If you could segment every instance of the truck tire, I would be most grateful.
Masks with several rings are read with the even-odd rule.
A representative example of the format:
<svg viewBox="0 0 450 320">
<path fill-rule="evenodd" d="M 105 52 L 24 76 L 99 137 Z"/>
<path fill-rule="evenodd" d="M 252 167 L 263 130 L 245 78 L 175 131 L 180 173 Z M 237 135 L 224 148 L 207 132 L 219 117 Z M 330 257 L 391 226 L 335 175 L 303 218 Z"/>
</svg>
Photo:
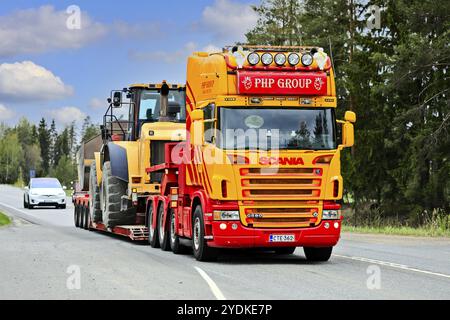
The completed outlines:
<svg viewBox="0 0 450 320">
<path fill-rule="evenodd" d="M 165 251 L 169 251 L 170 249 L 170 241 L 168 229 L 168 224 L 167 222 L 164 227 L 164 223 L 164 204 L 160 202 L 158 212 L 158 225 L 159 223 L 158 229 L 159 241 L 161 250 Z"/>
<path fill-rule="evenodd" d="M 325 262 L 329 260 L 331 256 L 334 247 L 316 248 L 308 247 L 304 247 L 304 252 L 306 257 L 308 261 L 317 262 Z"/>
<path fill-rule="evenodd" d="M 90 208 L 89 206 L 87 207 L 84 206 L 84 212 L 85 210 L 84 219 L 84 229 L 86 230 L 90 230 Z"/>
<path fill-rule="evenodd" d="M 169 222 L 169 231 L 170 247 L 171 249 L 174 254 L 181 254 L 185 252 L 186 252 L 186 247 L 181 244 L 180 241 L 180 237 L 176 234 L 175 217 L 175 211 L 171 209 L 170 213 Z"/>
<path fill-rule="evenodd" d="M 111 164 L 109 161 L 104 163 L 103 168 L 101 191 L 101 196 L 102 220 L 106 227 L 111 228 L 120 225 L 130 225 L 135 223 L 135 211 L 131 209 L 123 211 L 121 209 L 121 197 L 127 194 L 128 186 L 126 182 L 121 180 L 116 177 L 112 176 Z"/>
<path fill-rule="evenodd" d="M 277 248 L 275 249 L 275 253 L 279 255 L 289 255 L 293 254 L 296 250 L 296 247 L 280 247 L 282 248 Z"/>
<path fill-rule="evenodd" d="M 151 247 L 154 248 L 159 248 L 160 246 L 158 234 L 158 223 L 156 224 L 156 228 L 153 228 L 153 220 L 154 216 L 153 209 L 153 204 L 151 201 L 148 205 L 147 212 L 147 226 L 149 233 L 148 241 Z"/>
<path fill-rule="evenodd" d="M 192 245 L 194 256 L 197 260 L 205 262 L 210 261 L 215 261 L 217 258 L 217 253 L 218 255 L 217 249 L 208 246 L 206 241 L 204 238 L 205 227 L 204 223 L 203 212 L 200 205 L 195 208 L 193 221 L 192 240 Z"/>
<path fill-rule="evenodd" d="M 89 206 L 90 210 L 89 212 L 91 221 L 96 222 L 102 222 L 102 215 L 100 199 L 100 189 L 97 182 L 97 174 L 96 163 L 94 162 L 91 166 L 89 174 Z"/>
</svg>

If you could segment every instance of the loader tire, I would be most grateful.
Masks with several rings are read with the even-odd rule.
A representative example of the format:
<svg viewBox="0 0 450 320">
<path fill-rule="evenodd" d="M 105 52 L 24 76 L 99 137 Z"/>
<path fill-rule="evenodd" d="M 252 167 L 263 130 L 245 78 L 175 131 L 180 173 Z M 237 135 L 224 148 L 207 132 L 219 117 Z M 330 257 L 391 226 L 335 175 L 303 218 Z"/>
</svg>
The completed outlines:
<svg viewBox="0 0 450 320">
<path fill-rule="evenodd" d="M 103 224 L 108 228 L 112 228 L 119 225 L 130 225 L 135 224 L 136 212 L 133 208 L 123 211 L 121 209 L 121 197 L 127 193 L 127 189 L 128 187 L 127 182 L 121 180 L 116 177 L 112 176 L 111 164 L 109 161 L 104 163 L 103 168 L 101 191 L 101 204 Z"/>
<path fill-rule="evenodd" d="M 102 214 L 100 196 L 100 189 L 97 182 L 97 170 L 95 162 L 91 166 L 89 176 L 89 213 L 91 221 L 96 223 L 98 222 L 102 222 Z"/>
</svg>

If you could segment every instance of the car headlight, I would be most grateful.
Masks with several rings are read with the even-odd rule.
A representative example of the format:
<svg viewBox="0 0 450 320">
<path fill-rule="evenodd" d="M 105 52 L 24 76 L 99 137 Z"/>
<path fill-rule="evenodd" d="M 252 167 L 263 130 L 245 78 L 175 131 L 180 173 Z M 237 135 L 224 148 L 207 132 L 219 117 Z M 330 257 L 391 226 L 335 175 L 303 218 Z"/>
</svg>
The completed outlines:
<svg viewBox="0 0 450 320">
<path fill-rule="evenodd" d="M 325 220 L 339 220 L 341 215 L 340 212 L 340 210 L 323 210 L 322 219 Z"/>
<path fill-rule="evenodd" d="M 239 211 L 214 211 L 214 220 L 218 220 L 219 221 L 223 220 L 228 221 L 238 221 L 240 220 L 240 216 Z"/>
</svg>

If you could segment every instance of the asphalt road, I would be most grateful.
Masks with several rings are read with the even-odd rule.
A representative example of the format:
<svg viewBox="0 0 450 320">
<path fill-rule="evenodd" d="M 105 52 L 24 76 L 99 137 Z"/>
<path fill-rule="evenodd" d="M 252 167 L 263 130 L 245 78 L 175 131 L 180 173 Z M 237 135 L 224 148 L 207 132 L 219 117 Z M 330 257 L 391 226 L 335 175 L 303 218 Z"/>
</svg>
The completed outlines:
<svg viewBox="0 0 450 320">
<path fill-rule="evenodd" d="M 22 190 L 7 186 L 0 186 L 0 210 L 14 218 L 13 226 L 0 228 L 0 299 L 183 299 L 198 300 L 221 299 L 267 300 L 288 299 L 450 299 L 450 240 L 406 237 L 344 234 L 329 263 L 307 263 L 301 248 L 293 256 L 278 256 L 269 252 L 242 251 L 225 252 L 216 263 L 199 263 L 189 254 L 179 256 L 113 236 L 76 229 L 73 225 L 73 205 L 64 210 L 45 209 L 27 210 L 22 207 Z"/>
</svg>

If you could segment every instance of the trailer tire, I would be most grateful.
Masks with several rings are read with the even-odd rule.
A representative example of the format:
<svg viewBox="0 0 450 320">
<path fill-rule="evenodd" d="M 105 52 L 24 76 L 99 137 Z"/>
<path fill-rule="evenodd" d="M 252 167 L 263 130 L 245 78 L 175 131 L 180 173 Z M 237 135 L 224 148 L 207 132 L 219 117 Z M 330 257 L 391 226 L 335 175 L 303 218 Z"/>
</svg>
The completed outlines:
<svg viewBox="0 0 450 320">
<path fill-rule="evenodd" d="M 108 161 L 103 164 L 103 170 L 101 190 L 101 198 L 102 220 L 106 227 L 111 228 L 120 225 L 127 225 L 134 224 L 136 216 L 135 210 L 131 209 L 123 211 L 121 209 L 122 196 L 126 195 L 128 187 L 127 182 L 123 181 L 116 177 L 112 176 L 111 163 Z"/>
<path fill-rule="evenodd" d="M 90 208 L 89 212 L 91 221 L 96 222 L 102 222 L 102 215 L 100 195 L 100 189 L 97 182 L 97 172 L 96 163 L 94 162 L 91 166 L 89 174 L 89 208 Z"/>
<path fill-rule="evenodd" d="M 308 261 L 315 262 L 325 262 L 329 260 L 331 256 L 333 249 L 333 247 L 316 248 L 310 247 L 304 247 L 304 252 L 306 257 Z"/>
<path fill-rule="evenodd" d="M 173 253 L 176 254 L 181 254 L 185 252 L 186 251 L 186 247 L 181 244 L 180 241 L 180 237 L 176 234 L 175 217 L 175 211 L 171 209 L 170 213 L 169 222 L 169 231 L 170 247 Z"/>
<path fill-rule="evenodd" d="M 158 233 L 160 246 L 161 250 L 166 251 L 170 251 L 170 241 L 168 229 L 168 223 L 163 223 L 168 220 L 167 219 L 167 215 L 166 214 L 166 219 L 164 219 L 164 214 L 165 212 L 164 207 L 164 203 L 161 202 L 159 205 L 158 214 Z"/>
<path fill-rule="evenodd" d="M 217 260 L 218 253 L 216 248 L 209 247 L 204 237 L 205 227 L 203 215 L 203 211 L 200 205 L 195 208 L 193 221 L 192 240 L 192 245 L 194 256 L 198 261 L 202 261 L 204 262 Z"/>
<path fill-rule="evenodd" d="M 295 247 L 280 247 L 275 249 L 275 253 L 279 255 L 290 255 L 294 253 L 295 252 L 297 248 Z"/>
<path fill-rule="evenodd" d="M 84 216 L 84 229 L 86 230 L 90 230 L 90 207 L 88 206 L 84 206 L 85 213 Z"/>
<path fill-rule="evenodd" d="M 77 204 L 75 204 L 74 213 L 74 224 L 77 229 L 79 226 L 78 218 L 79 214 L 79 205 Z"/>
<path fill-rule="evenodd" d="M 151 201 L 148 205 L 147 212 L 147 225 L 149 233 L 148 240 L 149 243 L 152 248 L 159 248 L 160 246 L 158 234 L 158 223 L 156 224 L 156 228 L 153 228 L 153 204 Z"/>
</svg>

